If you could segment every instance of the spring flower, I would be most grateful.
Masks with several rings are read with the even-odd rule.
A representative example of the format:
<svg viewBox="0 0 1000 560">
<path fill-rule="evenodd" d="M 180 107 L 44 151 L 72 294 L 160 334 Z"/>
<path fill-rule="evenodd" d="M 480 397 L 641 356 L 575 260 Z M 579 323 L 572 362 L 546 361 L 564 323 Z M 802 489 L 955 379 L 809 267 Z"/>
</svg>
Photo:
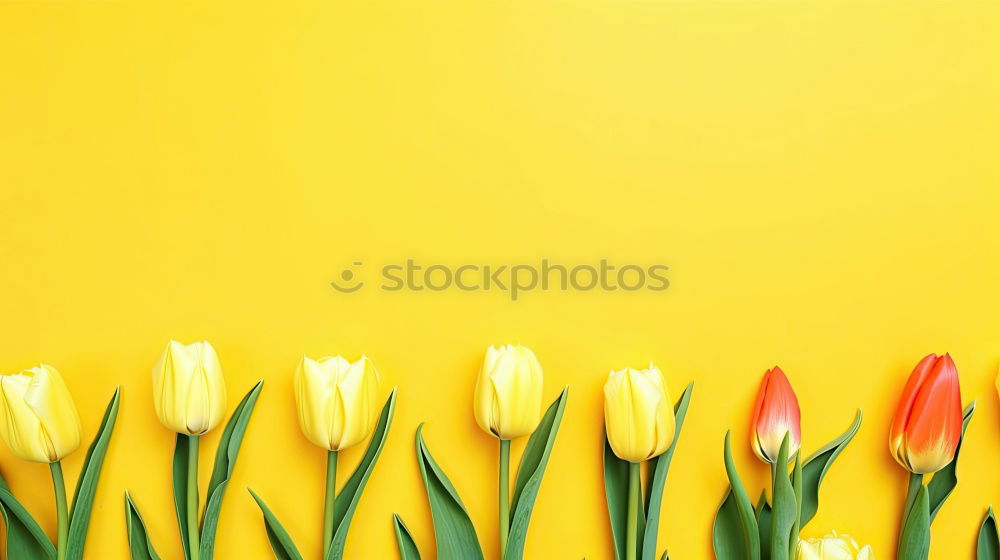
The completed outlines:
<svg viewBox="0 0 1000 560">
<path fill-rule="evenodd" d="M 294 389 L 300 426 L 307 439 L 314 444 L 330 451 L 341 451 L 364 441 L 374 428 L 378 406 L 378 395 L 379 375 L 369 359 L 365 356 L 352 363 L 339 355 L 315 360 L 308 357 L 303 357 L 294 375 Z"/>
<path fill-rule="evenodd" d="M 960 440 L 963 421 L 959 381 L 956 366 L 948 353 L 943 356 L 932 354 L 923 358 L 913 371 L 905 386 L 890 428 L 890 449 L 895 459 L 906 469 L 916 474 L 927 474 L 937 472 L 952 461 Z"/>
<path fill-rule="evenodd" d="M 81 442 L 81 423 L 73 400 L 60 374 L 54 367 L 43 364 L 16 374 L 0 376 L 0 435 L 14 454 L 22 459 L 36 462 L 53 463 L 59 461 L 77 449 Z"/>
<path fill-rule="evenodd" d="M 751 444 L 756 455 L 762 460 L 769 463 L 776 463 L 782 443 L 787 433 L 789 437 L 789 449 L 788 454 L 790 458 L 799 450 L 801 441 L 800 410 L 796 396 L 786 376 L 778 366 L 765 373 L 758 392 L 752 422 Z"/>
<path fill-rule="evenodd" d="M 874 556 L 870 545 L 860 548 L 856 541 L 849 536 L 839 534 L 834 531 L 824 537 L 799 540 L 796 551 L 795 560 L 873 560 Z"/>
<path fill-rule="evenodd" d="M 153 385 L 154 405 L 157 416 L 165 426 L 176 432 L 189 435 L 202 435 L 215 427 L 222 421 L 226 408 L 226 391 L 219 360 L 213 347 L 206 341 L 185 345 L 171 340 L 153 369 Z"/>
<path fill-rule="evenodd" d="M 672 444 L 675 433 L 675 423 L 673 406 L 663 375 L 651 362 L 648 369 L 638 370 L 631 368 L 611 372 L 604 387 L 606 429 L 609 442 L 616 455 L 623 460 L 636 463 L 650 459 L 663 453 Z"/>
<path fill-rule="evenodd" d="M 528 435 L 534 431 L 540 421 L 542 404 L 543 376 L 541 365 L 531 350 L 521 345 L 507 345 L 496 347 L 491 345 L 488 349 L 476 383 L 474 403 L 474 415 L 479 426 L 485 431 L 503 440 L 509 440 Z"/>
</svg>

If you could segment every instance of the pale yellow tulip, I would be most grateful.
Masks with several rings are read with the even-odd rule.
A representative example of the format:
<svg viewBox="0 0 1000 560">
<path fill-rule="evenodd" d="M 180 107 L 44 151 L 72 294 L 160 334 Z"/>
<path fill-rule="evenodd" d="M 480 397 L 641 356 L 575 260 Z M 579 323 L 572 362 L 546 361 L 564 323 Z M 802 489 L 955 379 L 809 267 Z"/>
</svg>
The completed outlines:
<svg viewBox="0 0 1000 560">
<path fill-rule="evenodd" d="M 477 380 L 474 402 L 474 415 L 479 426 L 485 431 L 503 440 L 509 440 L 529 435 L 534 431 L 540 420 L 542 403 L 543 377 L 541 365 L 531 350 L 521 345 L 505 345 L 497 348 L 491 345 L 488 349 Z"/>
<path fill-rule="evenodd" d="M 294 388 L 301 430 L 309 441 L 330 451 L 339 451 L 353 446 L 365 440 L 374 428 L 378 406 L 378 394 L 379 376 L 371 361 L 364 356 L 352 364 L 339 355 L 315 360 L 303 356 L 294 376 Z"/>
<path fill-rule="evenodd" d="M 191 435 L 202 435 L 217 426 L 223 419 L 226 409 L 226 388 L 219 361 L 214 349 L 209 343 L 204 341 L 186 345 L 171 340 L 153 369 L 153 391 L 155 411 L 162 424 L 176 432 Z"/>
<path fill-rule="evenodd" d="M 839 534 L 834 531 L 824 537 L 800 540 L 797 547 L 795 560 L 873 560 L 874 555 L 870 545 L 860 548 L 857 542 L 850 536 Z"/>
<path fill-rule="evenodd" d="M 29 461 L 51 463 L 59 461 L 77 449 L 81 442 L 81 424 L 74 402 L 59 372 L 53 367 L 43 364 L 16 374 L 0 376 L 0 434 L 10 449 L 16 456 Z"/>
<path fill-rule="evenodd" d="M 611 372 L 604 387 L 605 401 L 605 421 L 608 440 L 617 457 L 636 464 L 664 453 L 673 441 L 675 432 L 674 410 L 664 378 L 660 371 L 651 363 L 648 369 L 638 370 L 631 368 Z"/>
</svg>

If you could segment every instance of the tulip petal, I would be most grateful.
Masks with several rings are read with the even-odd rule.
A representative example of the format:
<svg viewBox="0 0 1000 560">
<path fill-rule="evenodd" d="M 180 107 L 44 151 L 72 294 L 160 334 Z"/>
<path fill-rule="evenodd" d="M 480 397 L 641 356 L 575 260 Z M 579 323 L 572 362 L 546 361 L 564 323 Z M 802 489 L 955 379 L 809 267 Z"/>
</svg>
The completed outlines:
<svg viewBox="0 0 1000 560">
<path fill-rule="evenodd" d="M 958 375 L 952 359 L 947 354 L 934 360 L 929 372 L 921 372 L 921 382 L 912 403 L 903 434 L 902 445 L 904 464 L 912 473 L 925 474 L 936 472 L 951 462 L 961 436 L 962 412 Z"/>
<path fill-rule="evenodd" d="M 801 444 L 800 411 L 797 398 L 786 376 L 778 366 L 765 373 L 759 389 L 752 422 L 753 429 L 751 443 L 756 454 L 765 462 L 774 463 L 786 434 L 789 436 L 789 457 L 794 456 Z"/>
</svg>

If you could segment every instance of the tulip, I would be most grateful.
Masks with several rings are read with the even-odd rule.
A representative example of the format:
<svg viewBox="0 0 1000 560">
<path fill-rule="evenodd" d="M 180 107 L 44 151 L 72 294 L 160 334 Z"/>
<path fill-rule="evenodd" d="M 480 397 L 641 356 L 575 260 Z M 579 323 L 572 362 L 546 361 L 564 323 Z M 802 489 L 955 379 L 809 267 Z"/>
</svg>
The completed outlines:
<svg viewBox="0 0 1000 560">
<path fill-rule="evenodd" d="M 890 449 L 895 459 L 905 468 L 914 474 L 927 474 L 939 471 L 953 460 L 960 440 L 963 420 L 959 381 L 956 367 L 950 355 L 939 356 L 932 354 L 922 359 L 910 376 L 905 386 L 890 428 Z"/>
<path fill-rule="evenodd" d="M 305 356 L 300 362 L 294 375 L 294 388 L 300 426 L 303 433 L 310 442 L 329 451 L 337 452 L 353 446 L 365 440 L 374 428 L 378 406 L 378 393 L 379 375 L 369 359 L 363 356 L 353 364 L 341 356 L 314 359 Z"/>
<path fill-rule="evenodd" d="M 676 429 L 673 406 L 663 375 L 651 362 L 648 369 L 640 370 L 629 368 L 611 372 L 604 386 L 605 402 L 605 422 L 608 441 L 614 453 L 621 459 L 629 462 L 628 493 L 629 499 L 626 535 L 626 560 L 635 560 L 637 539 L 637 511 L 641 508 L 640 462 L 653 458 L 665 452 L 673 441 Z"/>
<path fill-rule="evenodd" d="M 752 420 L 751 444 L 755 453 L 762 461 L 773 464 L 777 462 L 782 443 L 787 434 L 789 441 L 788 455 L 790 459 L 799 450 L 801 442 L 800 410 L 796 396 L 786 376 L 778 366 L 766 372 L 762 380 L 758 393 Z"/>
<path fill-rule="evenodd" d="M 294 389 L 301 430 L 310 442 L 328 451 L 323 535 L 324 557 L 329 551 L 333 540 L 337 469 L 339 452 L 365 440 L 374 428 L 376 417 L 379 374 L 365 355 L 353 363 L 338 355 L 314 360 L 306 356 L 300 361 L 294 376 Z"/>
<path fill-rule="evenodd" d="M 2 395 L 0 399 L 0 412 L 4 420 L 0 424 L 0 434 L 14 455 L 29 462 L 56 463 L 77 449 L 81 442 L 81 423 L 72 398 L 60 374 L 54 367 L 43 364 L 16 374 L 0 376 Z"/>
<path fill-rule="evenodd" d="M 79 416 L 71 396 L 59 372 L 53 367 L 42 364 L 17 374 L 0 376 L 0 414 L 4 420 L 0 424 L 0 435 L 14 454 L 25 460 L 49 464 L 55 493 L 57 521 L 57 560 L 65 560 L 67 553 L 69 519 L 68 504 L 61 460 L 78 448 L 81 442 L 82 430 Z"/>
<path fill-rule="evenodd" d="M 498 348 L 491 345 L 488 349 L 478 377 L 475 391 L 474 414 L 478 424 L 483 430 L 503 440 L 509 440 L 529 435 L 534 431 L 540 421 L 542 401 L 543 377 L 541 366 L 533 352 L 524 346 L 505 345 Z"/>
<path fill-rule="evenodd" d="M 541 417 L 543 378 L 541 365 L 532 351 L 522 345 L 505 345 L 498 347 L 491 345 L 488 349 L 477 379 L 474 400 L 474 416 L 481 429 L 499 438 L 499 509 L 500 557 L 504 558 L 509 532 L 509 496 L 510 440 L 529 435 L 536 429 Z"/>
<path fill-rule="evenodd" d="M 861 548 L 855 540 L 849 536 L 839 534 L 834 531 L 824 537 L 800 540 L 797 546 L 795 560 L 873 560 L 874 555 L 871 547 L 867 545 Z"/>
<path fill-rule="evenodd" d="M 178 433 L 195 436 L 207 433 L 222 421 L 226 407 L 226 390 L 218 358 L 214 349 L 208 342 L 198 342 L 186 345 L 171 340 L 153 369 L 153 387 L 155 412 L 163 425 Z"/>
</svg>

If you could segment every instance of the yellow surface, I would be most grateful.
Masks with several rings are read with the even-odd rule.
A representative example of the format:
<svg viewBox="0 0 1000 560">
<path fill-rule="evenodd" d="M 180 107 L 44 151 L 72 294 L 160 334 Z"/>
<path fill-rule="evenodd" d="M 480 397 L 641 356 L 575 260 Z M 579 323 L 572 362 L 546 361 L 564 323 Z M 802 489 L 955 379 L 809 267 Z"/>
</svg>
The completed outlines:
<svg viewBox="0 0 1000 560">
<path fill-rule="evenodd" d="M 747 428 L 757 381 L 767 367 L 781 364 L 802 399 L 805 448 L 812 450 L 844 430 L 857 407 L 865 408 L 865 425 L 823 486 L 821 512 L 804 533 L 850 532 L 890 559 L 906 477 L 887 452 L 886 428 L 905 377 L 924 353 L 951 351 L 960 369 L 964 400 L 980 399 L 960 468 L 961 482 L 934 525 L 933 559 L 968 558 L 985 505 L 1000 501 L 998 401 L 992 384 L 1000 355 L 1000 159 L 996 158 L 1000 125 L 1000 4 L 993 2 L 856 1 L 742 2 L 485 0 L 268 2 L 154 1 L 128 2 L 4 2 L 0 10 L 0 367 L 8 373 L 44 361 L 61 369 L 78 402 L 88 440 L 116 383 L 124 386 L 122 416 L 102 479 L 87 557 L 124 559 L 123 490 L 134 492 L 164 558 L 179 558 L 169 480 L 172 435 L 156 422 L 150 399 L 150 369 L 169 337 L 215 343 L 228 379 L 231 408 L 259 377 L 267 382 L 225 504 L 217 548 L 219 560 L 269 557 L 258 511 L 244 489 L 250 485 L 267 499 L 311 558 L 318 556 L 324 454 L 298 433 L 290 377 L 301 354 L 368 353 L 401 397 L 390 440 L 353 525 L 348 558 L 395 558 L 390 513 L 400 511 L 430 557 L 431 529 L 411 440 L 423 420 L 430 447 L 462 493 L 490 558 L 495 558 L 495 443 L 474 425 L 471 401 L 477 366 L 488 343 L 520 342 L 534 348 L 547 371 L 546 402 L 568 383 L 572 396 L 529 533 L 528 559 L 611 557 L 600 471 L 601 387 L 608 369 L 657 362 L 668 375 L 675 395 L 691 378 L 698 381 L 691 412 L 667 486 L 661 540 L 679 560 L 710 557 L 710 521 L 725 486 L 720 447 L 727 427 L 737 434 L 737 458 L 749 486 L 758 488 L 767 470 L 750 453 Z M 545 256 L 561 262 L 667 262 L 672 286 L 665 293 L 530 293 L 514 304 L 502 292 L 336 293 L 327 284 L 352 262 L 518 263 Z M 0 463 L 14 490 L 54 533 L 47 468 L 19 461 L 3 449 Z M 65 462 L 71 484 L 83 458 L 82 450 Z M 211 454 L 204 453 L 202 479 L 207 482 Z"/>
</svg>

